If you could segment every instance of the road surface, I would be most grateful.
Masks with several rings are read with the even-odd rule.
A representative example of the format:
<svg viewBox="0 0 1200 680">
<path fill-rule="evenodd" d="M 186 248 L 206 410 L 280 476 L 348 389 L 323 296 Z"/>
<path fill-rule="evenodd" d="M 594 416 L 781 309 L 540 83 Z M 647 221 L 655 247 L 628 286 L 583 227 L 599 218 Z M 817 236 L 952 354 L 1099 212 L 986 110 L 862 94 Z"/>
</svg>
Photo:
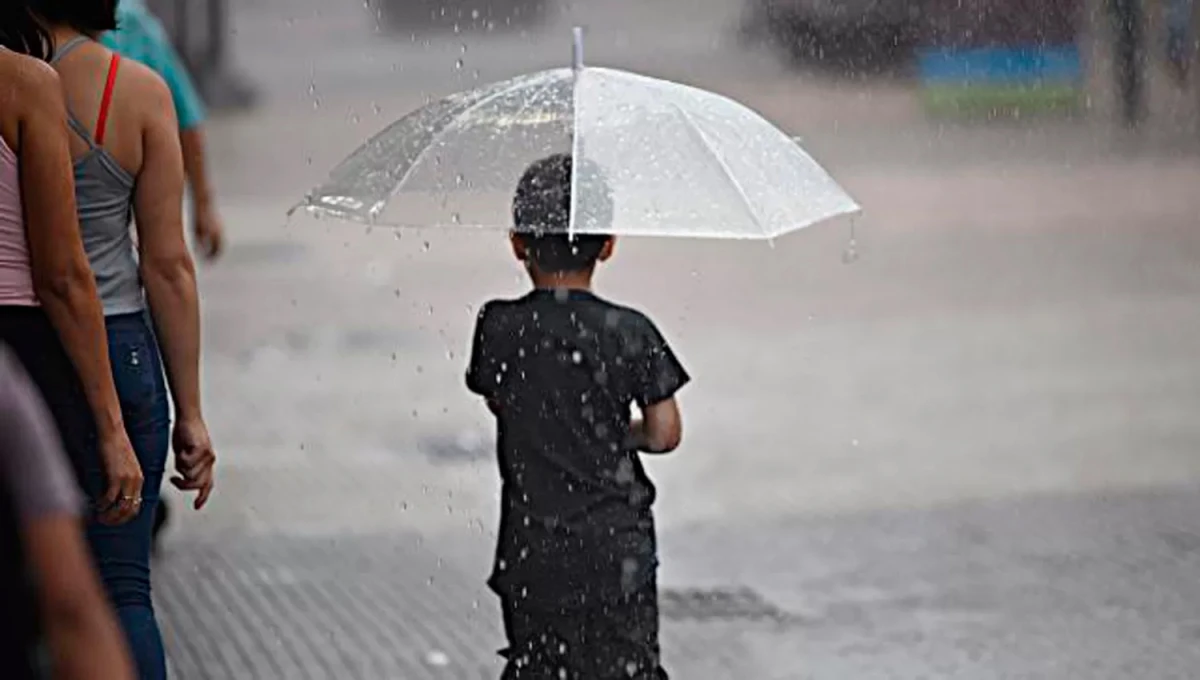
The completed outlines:
<svg viewBox="0 0 1200 680">
<path fill-rule="evenodd" d="M 495 678 L 500 637 L 496 606 L 483 587 L 493 539 L 497 489 L 487 413 L 460 385 L 474 312 L 487 297 L 520 292 L 525 285 L 500 232 L 390 232 L 301 217 L 288 222 L 283 214 L 333 163 L 389 120 L 467 80 L 501 77 L 569 56 L 566 26 L 588 17 L 593 58 L 694 82 L 741 98 L 804 139 L 868 210 L 858 224 L 859 261 L 843 264 L 847 225 L 826 225 L 767 244 L 625 240 L 598 278 L 601 291 L 651 312 L 697 378 L 682 397 L 687 432 L 681 452 L 651 465 L 660 490 L 666 654 L 676 678 L 1186 678 L 1199 661 L 1200 551 L 1200 322 L 1194 312 L 1200 296 L 1200 163 L 1184 149 L 1138 144 L 1070 123 L 945 126 L 921 118 L 913 93 L 900 83 L 841 83 L 786 73 L 759 54 L 737 52 L 722 36 L 731 8 L 718 2 L 585 5 L 529 35 L 457 36 L 382 37 L 356 3 L 250 0 L 237 11 L 239 61 L 267 88 L 266 105 L 251 115 L 214 121 L 210 135 L 232 245 L 225 262 L 201 269 L 206 327 L 206 403 L 221 457 L 220 491 L 204 514 L 181 513 L 158 567 L 157 597 L 177 678 Z"/>
</svg>

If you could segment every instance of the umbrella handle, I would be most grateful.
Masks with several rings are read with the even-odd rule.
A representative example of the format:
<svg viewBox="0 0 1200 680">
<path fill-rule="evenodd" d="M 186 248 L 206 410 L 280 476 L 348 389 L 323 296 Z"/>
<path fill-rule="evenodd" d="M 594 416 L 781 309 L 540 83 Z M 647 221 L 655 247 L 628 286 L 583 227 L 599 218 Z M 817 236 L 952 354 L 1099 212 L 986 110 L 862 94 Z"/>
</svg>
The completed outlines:
<svg viewBox="0 0 1200 680">
<path fill-rule="evenodd" d="M 578 71 L 583 70 L 583 52 L 584 44 L 583 29 L 580 25 L 573 28 L 573 59 L 572 64 L 573 70 Z"/>
</svg>

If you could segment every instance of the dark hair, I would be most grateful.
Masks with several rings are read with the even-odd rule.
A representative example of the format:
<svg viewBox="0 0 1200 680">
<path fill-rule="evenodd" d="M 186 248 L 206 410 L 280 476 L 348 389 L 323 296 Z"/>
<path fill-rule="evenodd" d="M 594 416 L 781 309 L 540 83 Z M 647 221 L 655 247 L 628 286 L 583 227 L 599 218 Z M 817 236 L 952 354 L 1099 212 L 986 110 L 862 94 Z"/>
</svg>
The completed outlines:
<svg viewBox="0 0 1200 680">
<path fill-rule="evenodd" d="M 31 12 L 47 26 L 66 26 L 86 35 L 94 37 L 117 28 L 117 8 L 118 0 L 3 0 L 27 6 Z"/>
<path fill-rule="evenodd" d="M 48 31 L 35 17 L 31 11 L 29 2 L 21 0 L 0 0 L 0 44 L 11 51 L 47 61 L 51 55 L 51 39 Z"/>
<path fill-rule="evenodd" d="M 568 235 L 572 205 L 572 180 L 573 160 L 571 154 L 557 154 L 532 163 L 519 180 L 513 203 L 514 232 L 524 245 L 533 264 L 545 273 L 556 273 L 585 270 L 594 266 L 611 234 L 592 233 Z M 608 184 L 600 168 L 585 160 L 580 167 L 581 178 L 589 187 L 587 200 L 577 207 L 576 221 L 590 225 L 610 225 L 612 217 L 612 201 Z"/>
</svg>

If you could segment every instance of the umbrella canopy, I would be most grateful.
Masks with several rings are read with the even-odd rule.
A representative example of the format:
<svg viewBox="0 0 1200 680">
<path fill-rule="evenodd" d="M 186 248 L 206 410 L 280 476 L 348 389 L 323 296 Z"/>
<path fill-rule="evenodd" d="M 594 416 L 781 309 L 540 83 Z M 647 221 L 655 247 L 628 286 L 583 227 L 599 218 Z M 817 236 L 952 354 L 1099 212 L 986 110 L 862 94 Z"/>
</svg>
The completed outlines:
<svg viewBox="0 0 1200 680">
<path fill-rule="evenodd" d="M 584 67 L 578 66 L 533 73 L 447 97 L 405 116 L 377 134 L 335 168 L 326 182 L 309 193 L 301 206 L 315 213 L 372 224 L 406 227 L 451 225 L 510 228 L 512 193 L 528 164 L 554 153 L 573 154 L 571 230 L 576 233 L 734 238 L 772 238 L 837 216 L 859 211 L 859 206 L 792 138 L 746 107 L 726 97 L 690 86 L 613 69 Z"/>
</svg>

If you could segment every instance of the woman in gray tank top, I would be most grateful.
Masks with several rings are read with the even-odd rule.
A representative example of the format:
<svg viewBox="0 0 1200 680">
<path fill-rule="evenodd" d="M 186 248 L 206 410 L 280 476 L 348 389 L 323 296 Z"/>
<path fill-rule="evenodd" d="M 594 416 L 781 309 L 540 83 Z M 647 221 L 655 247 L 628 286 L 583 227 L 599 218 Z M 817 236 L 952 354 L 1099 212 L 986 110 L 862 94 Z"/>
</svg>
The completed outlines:
<svg viewBox="0 0 1200 680">
<path fill-rule="evenodd" d="M 141 512 L 136 519 L 119 527 L 93 522 L 87 532 L 107 589 L 116 606 L 142 680 L 157 680 L 166 676 L 165 655 L 150 596 L 150 559 L 152 528 L 170 442 L 174 444 L 178 475 L 171 480 L 179 488 L 197 493 L 195 508 L 202 508 L 211 493 L 215 458 L 201 409 L 199 376 L 200 324 L 194 266 L 186 244 L 182 220 L 183 168 L 176 121 L 169 91 L 159 77 L 140 63 L 125 61 L 96 42 L 95 37 L 115 27 L 115 1 L 25 0 L 38 10 L 55 42 L 54 64 L 63 83 L 73 135 L 77 211 L 85 248 L 94 273 L 105 313 L 111 363 L 127 430 L 144 472 Z M 95 499 L 104 484 L 101 470 L 85 473 L 85 491 Z M 174 433 L 170 431 L 168 388 L 174 405 Z"/>
</svg>

